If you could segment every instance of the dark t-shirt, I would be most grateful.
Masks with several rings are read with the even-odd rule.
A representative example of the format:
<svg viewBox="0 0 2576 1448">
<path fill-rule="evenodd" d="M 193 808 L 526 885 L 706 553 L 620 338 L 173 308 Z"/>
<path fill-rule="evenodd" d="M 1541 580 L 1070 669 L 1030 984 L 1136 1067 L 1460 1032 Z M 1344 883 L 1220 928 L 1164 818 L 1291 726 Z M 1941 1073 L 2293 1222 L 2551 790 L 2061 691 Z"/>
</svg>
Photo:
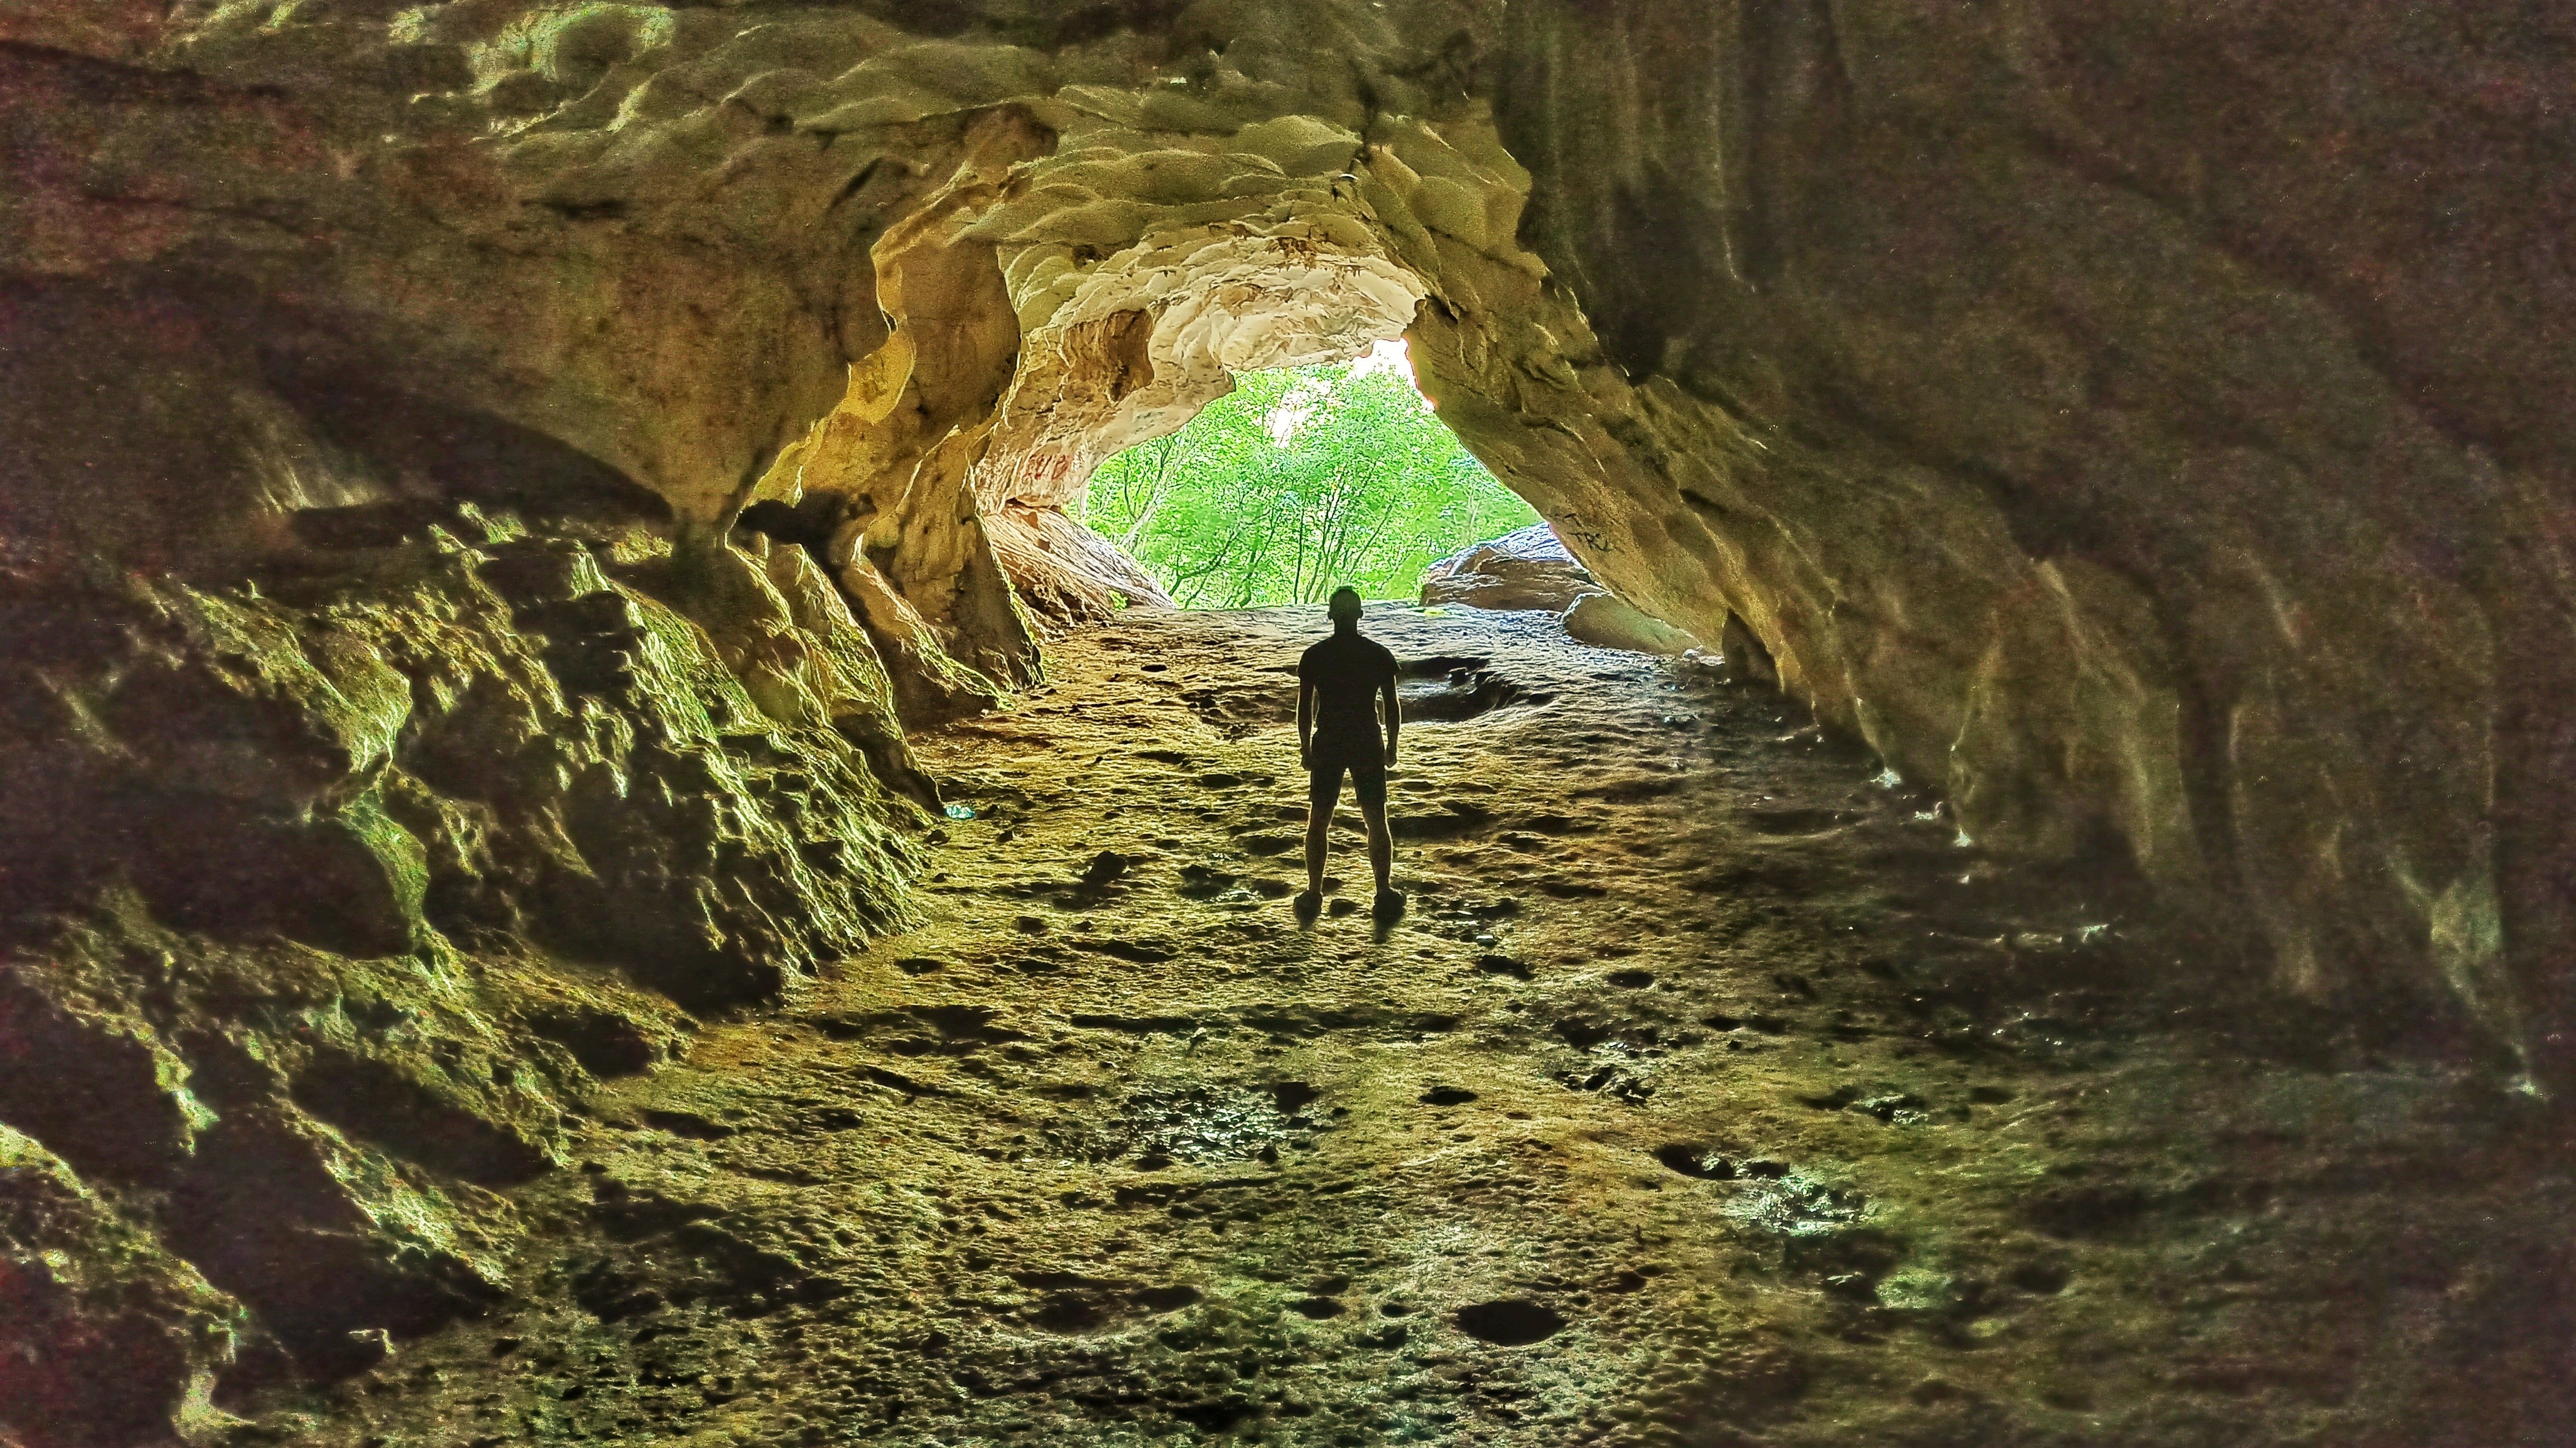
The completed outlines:
<svg viewBox="0 0 2576 1448">
<path fill-rule="evenodd" d="M 1383 768 L 1385 741 L 1376 702 L 1380 689 L 1391 688 L 1397 668 L 1394 657 L 1386 648 L 1354 632 L 1335 635 L 1307 649 L 1297 668 L 1301 686 L 1315 689 L 1314 722 L 1310 759 L 1313 767 Z"/>
</svg>

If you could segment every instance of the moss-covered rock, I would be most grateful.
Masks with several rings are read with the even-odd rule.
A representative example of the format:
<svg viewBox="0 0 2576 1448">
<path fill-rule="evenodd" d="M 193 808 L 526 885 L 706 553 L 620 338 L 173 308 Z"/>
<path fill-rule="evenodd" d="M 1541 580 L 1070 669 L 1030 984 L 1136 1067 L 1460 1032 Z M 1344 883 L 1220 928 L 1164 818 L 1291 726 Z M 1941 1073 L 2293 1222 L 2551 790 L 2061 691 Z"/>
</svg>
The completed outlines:
<svg viewBox="0 0 2576 1448">
<path fill-rule="evenodd" d="M 240 1306 L 85 1184 L 64 1162 L 27 1135 L 0 1124 L 0 1435 L 31 1448 L 164 1440 L 174 1427 L 189 1435 L 223 1421 L 208 1399 L 215 1372 L 231 1359 L 244 1316 Z"/>
<path fill-rule="evenodd" d="M 61 1218 L 60 1196 L 216 1301 L 247 1309 L 241 1382 L 287 1368 L 340 1372 L 504 1290 L 520 1224 L 490 1191 L 559 1166 L 565 1125 L 600 1076 L 650 1068 L 700 1011 L 761 999 L 901 918 L 916 807 L 883 786 L 856 734 L 870 721 L 916 787 L 866 635 L 808 599 L 814 632 L 748 559 L 714 566 L 755 586 L 745 597 L 678 590 L 704 627 L 644 590 L 674 577 L 664 544 L 537 535 L 468 509 L 398 545 L 304 554 L 230 578 L 19 589 L 8 602 L 7 692 L 35 702 L 6 721 L 13 767 L 0 780 L 9 951 L 0 968 L 0 1119 L 43 1167 L 0 1173 L 0 1211 Z M 121 1327 L 24 1272 L 33 1372 L 81 1374 L 64 1333 L 144 1333 L 192 1343 L 177 1296 L 139 1298 Z M 204 1395 L 217 1356 L 156 1347 L 129 1407 L 148 1428 Z M 754 699 L 763 660 L 789 660 L 796 694 Z M 64 1423 L 107 1422 L 86 1397 L 61 1408 Z M 709 628 L 769 649 L 719 648 Z"/>
<path fill-rule="evenodd" d="M 474 1185 L 541 1168 L 586 1074 L 654 1061 L 687 1011 L 759 998 L 897 916 L 907 797 L 933 801 L 900 730 L 990 705 L 1041 676 L 1027 596 L 1069 613 L 1103 609 L 1115 567 L 1053 568 L 1039 544 L 1104 451 L 1175 427 L 1241 369 L 1342 355 L 1400 331 L 1443 416 L 1621 598 L 1775 674 L 1904 778 L 1939 787 L 1961 835 L 2017 856 L 2117 858 L 2261 949 L 2278 986 L 2410 1034 L 2455 1030 L 2536 1083 L 2576 1084 L 2575 533 L 2565 396 L 2576 353 L 2555 247 L 2570 212 L 2551 97 L 2569 80 L 2564 23 L 2520 3 L 2290 5 L 1708 6 L 1689 0 L 1310 0 L 1182 6 L 1026 0 L 823 7 L 306 3 L 36 8 L 0 21 L 0 332 L 0 891 L 10 955 L 0 1028 L 73 1090 L 0 1084 L 0 1113 L 82 1172 L 226 1209 L 272 1167 L 311 1189 L 260 1236 L 200 1241 L 207 1272 L 317 1364 L 359 1332 L 470 1302 L 501 1258 Z M 817 526 L 771 545 L 730 526 L 758 501 Z M 339 1290 L 274 1275 L 325 1242 Z"/>
</svg>

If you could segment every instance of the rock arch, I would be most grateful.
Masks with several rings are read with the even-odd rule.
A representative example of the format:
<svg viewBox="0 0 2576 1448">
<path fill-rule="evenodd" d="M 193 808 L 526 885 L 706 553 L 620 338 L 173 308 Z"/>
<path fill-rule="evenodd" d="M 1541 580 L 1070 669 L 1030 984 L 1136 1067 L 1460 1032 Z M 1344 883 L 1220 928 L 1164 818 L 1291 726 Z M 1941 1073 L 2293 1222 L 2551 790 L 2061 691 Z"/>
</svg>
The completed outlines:
<svg viewBox="0 0 2576 1448">
<path fill-rule="evenodd" d="M 776 7 L 309 1 L 295 6 L 38 7 L 0 23 L 0 109 L 11 137 L 0 217 L 0 603 L 0 822 L 10 917 L 0 1042 L 98 1090 L 96 1121 L 37 1111 L 0 1084 L 0 1142 L 56 1240 L 0 1244 L 134 1264 L 88 1307 L 155 1346 L 152 1414 L 198 1402 L 244 1303 L 319 1366 L 385 1313 L 424 1322 L 494 1287 L 506 1231 L 390 1140 L 421 1119 L 538 1164 L 587 1076 L 653 1060 L 692 1010 L 756 998 L 901 916 L 920 797 L 902 729 L 984 706 L 1040 676 L 1042 611 L 1075 618 L 1140 582 L 1053 510 L 1109 451 L 1177 425 L 1243 368 L 1344 355 L 1401 332 L 1444 419 L 1618 591 L 1703 637 L 1758 635 L 1786 687 L 1948 803 L 1980 846 L 2042 859 L 2110 846 L 2186 906 L 2243 921 L 2282 989 L 2412 1029 L 2445 1022 L 2528 1083 L 2569 1085 L 2576 678 L 2567 395 L 2576 337 L 2560 243 L 2572 206 L 2549 97 L 2570 80 L 2564 25 L 2517 4 L 2170 7 L 1568 0 Z M 286 1170 L 303 1186 L 270 1227 L 345 1252 L 346 1299 L 306 1301 L 263 1258 L 196 1265 L 151 1200 L 243 1207 L 242 1182 Z M 837 497 L 820 550 L 727 528 L 747 504 Z M 296 1095 L 357 1078 L 390 1115 L 318 1117 Z M 220 856 L 240 898 L 190 890 Z"/>
</svg>

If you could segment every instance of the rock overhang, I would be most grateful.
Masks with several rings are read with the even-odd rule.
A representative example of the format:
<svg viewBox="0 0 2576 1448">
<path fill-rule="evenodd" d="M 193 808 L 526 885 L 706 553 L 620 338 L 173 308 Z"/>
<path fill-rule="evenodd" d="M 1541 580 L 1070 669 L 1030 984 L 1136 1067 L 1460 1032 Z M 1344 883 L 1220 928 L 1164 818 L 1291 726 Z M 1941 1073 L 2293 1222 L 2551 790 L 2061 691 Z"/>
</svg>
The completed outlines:
<svg viewBox="0 0 2576 1448">
<path fill-rule="evenodd" d="M 2529 602 L 2556 564 L 2494 543 L 2549 515 L 2545 427 L 2440 366 L 2442 401 L 2419 410 L 2378 382 L 2369 349 L 2421 334 L 2335 283 L 2268 280 L 2166 203 L 2157 158 L 2086 132 L 2074 101 L 2036 111 L 2044 145 L 2007 125 L 2035 66 L 2077 62 L 1970 19 L 1908 30 L 1880 12 L 1722 34 L 1647 2 L 1581 24 L 1564 6 L 1309 4 L 1171 13 L 970 7 L 931 27 L 910 10 L 734 12 L 641 5 L 220 8 L 121 30 L 37 16 L 24 33 L 66 61 L 29 66 L 70 101 L 40 129 L 18 274 L 130 289 L 133 269 L 178 256 L 357 342 L 356 361 L 427 349 L 398 386 L 557 440 L 708 523 L 745 498 L 872 478 L 864 543 L 886 581 L 849 590 L 879 634 L 1009 686 L 1036 656 L 978 524 L 941 515 L 1060 504 L 1102 455 L 1174 426 L 1243 367 L 1344 354 L 1401 330 L 1451 423 L 1626 596 L 1707 638 L 1745 620 L 1795 687 L 1911 776 L 1945 783 L 1978 840 L 2051 854 L 2107 829 L 2158 879 L 2248 897 L 2289 982 L 2314 991 L 2428 967 L 2506 1035 L 2531 992 L 2461 921 L 2512 916 L 2546 932 L 2547 828 L 2506 805 L 2503 867 L 2482 864 L 2491 776 L 2549 756 L 2545 728 L 2475 739 L 2502 706 L 2488 639 L 2555 636 Z M 2372 705 L 2318 643 L 2412 634 L 2409 671 L 2456 681 L 2407 695 L 2402 749 L 2357 743 Z M 817 468 L 856 367 L 876 369 L 911 433 Z M 1870 58 L 1900 41 L 1950 59 L 1958 85 L 1933 89 Z M 2129 17 L 2121 33 L 2186 71 L 2203 36 Z M 2280 821 L 2367 794 L 2340 846 Z M 2386 499 L 2410 490 L 2441 501 L 2417 522 L 2455 540 L 2432 551 Z M 2319 209 L 2299 190 L 2269 234 L 2295 249 Z M 2103 178 L 2115 152 L 2161 179 L 2125 194 Z M 2086 321 L 2070 328 L 2024 303 L 2056 288 Z M 2329 720 L 2324 752 L 2282 735 L 2288 719 Z M 2213 413 L 2232 417 L 2245 445 L 2195 440 Z M 2303 511 L 2239 506 L 2285 488 L 2317 502 Z M 916 713 L 977 695 L 961 676 Z M 1945 142 L 1901 165 L 1909 133 Z"/>
<path fill-rule="evenodd" d="M 2453 1021 L 2546 1080 L 2565 1076 L 2570 650 L 2566 429 L 2545 400 L 2566 369 L 2564 295 L 2518 260 L 2566 212 L 2523 92 L 2563 72 L 2514 20 L 2430 42 L 2431 71 L 2409 71 L 2376 3 L 2246 73 L 2228 25 L 2122 8 L 2097 26 L 2052 6 L 1932 19 L 1889 6 L 1708 18 L 1679 4 L 1311 4 L 792 9 L 523 4 L 223 6 L 124 20 L 39 11 L 9 20 L 15 153 L 0 261 L 9 278 L 6 430 L 23 459 L 4 530 L 38 600 L 86 568 L 234 585 L 244 561 L 487 545 L 446 509 L 471 502 L 651 579 L 651 650 L 784 730 L 825 730 L 902 779 L 901 728 L 980 706 L 1037 676 L 1041 608 L 1077 616 L 1135 580 L 1056 567 L 1078 540 L 1042 517 L 1116 448 L 1175 428 L 1241 369 L 1346 355 L 1400 332 L 1442 414 L 1606 584 L 1703 639 L 1756 635 L 1786 683 L 1910 780 L 1940 787 L 1969 839 L 2028 857 L 2111 850 L 2211 918 L 2242 918 L 2285 988 L 2383 1019 Z M 712 533 L 747 501 L 846 498 L 813 547 Z M 619 678 L 622 622 L 530 613 L 524 637 Z M 2421 126 L 2355 108 L 2336 76 L 2404 72 Z M 2234 96 L 2266 125 L 2140 101 L 2156 75 Z M 2391 169 L 2416 153 L 2446 199 L 2425 200 Z M 2279 131 L 2315 142 L 2288 160 L 2247 139 Z"/>
</svg>

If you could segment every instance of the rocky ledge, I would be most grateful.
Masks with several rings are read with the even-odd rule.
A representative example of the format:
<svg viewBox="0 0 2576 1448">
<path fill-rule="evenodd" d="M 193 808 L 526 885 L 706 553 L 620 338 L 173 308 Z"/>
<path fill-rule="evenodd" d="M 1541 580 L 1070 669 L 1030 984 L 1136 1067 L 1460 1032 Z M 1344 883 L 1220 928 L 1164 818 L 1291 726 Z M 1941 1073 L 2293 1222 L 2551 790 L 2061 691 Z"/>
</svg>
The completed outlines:
<svg viewBox="0 0 2576 1448">
<path fill-rule="evenodd" d="M 0 1396 L 11 1431 L 36 1444 L 139 1440 L 172 1423 L 206 1425 L 241 1394 L 293 1372 L 335 1375 L 509 1289 L 521 1223 L 497 1191 L 555 1168 L 599 1081 L 657 1065 L 702 1015 L 768 997 L 900 919 L 926 818 L 900 790 L 925 788 L 892 721 L 889 685 L 862 632 L 801 552 L 685 554 L 647 536 L 547 537 L 468 507 L 433 522 L 381 514 L 333 520 L 379 530 L 361 545 L 320 548 L 223 586 L 112 577 L 0 593 L 5 919 L 0 1012 Z"/>
</svg>

